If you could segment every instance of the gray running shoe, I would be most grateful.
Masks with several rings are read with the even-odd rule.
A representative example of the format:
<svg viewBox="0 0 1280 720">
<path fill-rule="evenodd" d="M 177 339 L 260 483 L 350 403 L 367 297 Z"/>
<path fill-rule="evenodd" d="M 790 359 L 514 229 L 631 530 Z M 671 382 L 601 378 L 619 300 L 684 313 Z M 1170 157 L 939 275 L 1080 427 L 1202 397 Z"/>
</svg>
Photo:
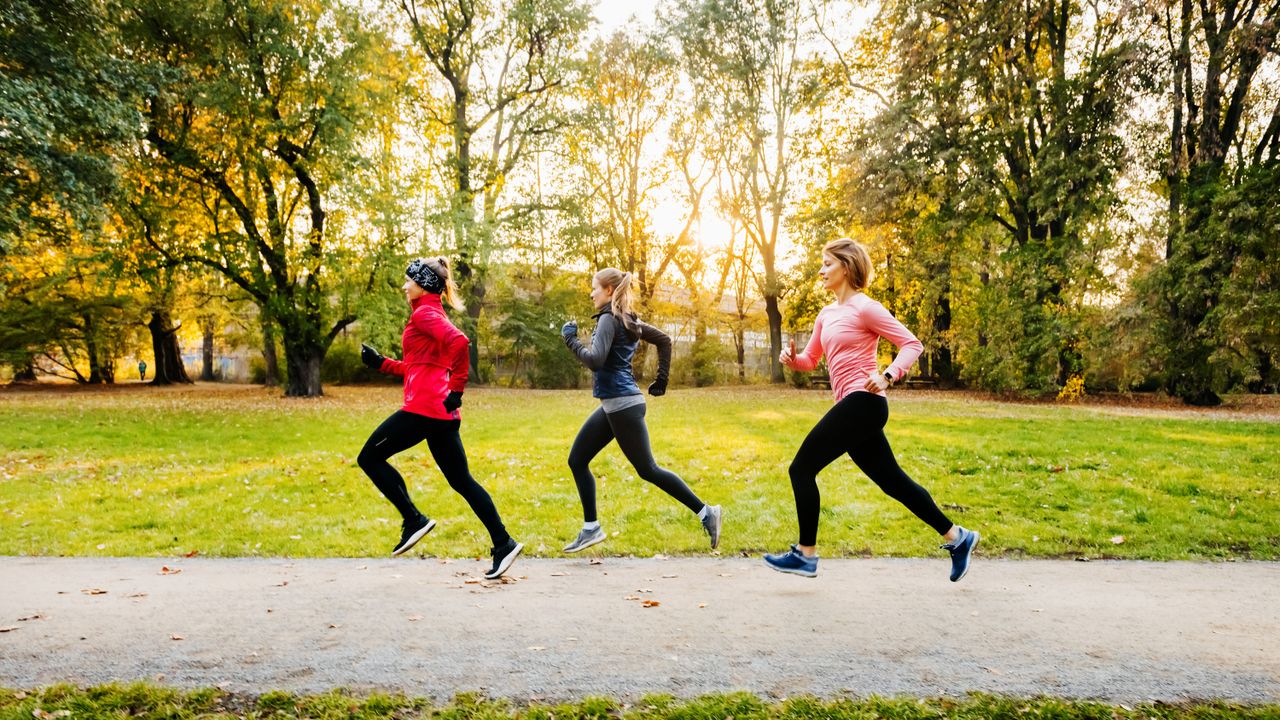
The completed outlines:
<svg viewBox="0 0 1280 720">
<path fill-rule="evenodd" d="M 574 541 L 564 547 L 562 552 L 569 553 L 575 553 L 594 545 L 604 541 L 607 538 L 601 526 L 591 530 L 583 529 Z"/>
<path fill-rule="evenodd" d="M 708 511 L 706 517 L 701 520 L 703 528 L 709 536 L 710 540 L 710 545 L 713 550 L 718 548 L 722 524 L 722 510 L 720 505 L 708 506 Z"/>
</svg>

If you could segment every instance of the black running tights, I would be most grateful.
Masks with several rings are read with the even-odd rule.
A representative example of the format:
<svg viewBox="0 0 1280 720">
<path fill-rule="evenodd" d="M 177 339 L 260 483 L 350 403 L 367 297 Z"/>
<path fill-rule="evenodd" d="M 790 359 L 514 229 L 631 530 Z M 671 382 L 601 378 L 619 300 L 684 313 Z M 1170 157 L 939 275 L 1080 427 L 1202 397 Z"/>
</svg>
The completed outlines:
<svg viewBox="0 0 1280 720">
<path fill-rule="evenodd" d="M 805 546 L 816 545 L 820 508 L 820 495 L 816 479 L 817 474 L 841 455 L 847 453 L 860 469 L 888 495 L 901 503 L 940 534 L 945 534 L 953 524 L 938 507 L 927 490 L 915 482 L 899 467 L 883 431 L 888 418 L 888 405 L 885 397 L 867 392 L 853 392 L 841 400 L 821 419 L 804 440 L 789 468 L 799 523 L 799 544 Z"/>
<path fill-rule="evenodd" d="M 585 522 L 596 522 L 595 479 L 589 468 L 589 462 L 615 438 L 621 450 L 641 478 L 655 485 L 696 513 L 701 511 L 703 503 L 678 475 L 659 466 L 652 453 L 645 421 L 646 405 L 640 404 L 612 413 L 605 413 L 603 408 L 597 408 L 586 420 L 573 443 L 568 460 L 582 503 Z"/>
<path fill-rule="evenodd" d="M 417 517 L 420 513 L 411 500 L 402 476 L 388 461 L 390 457 L 426 440 L 432 457 L 451 487 L 465 499 L 489 532 L 495 547 L 504 545 L 509 537 L 489 494 L 470 474 L 464 448 L 459 434 L 460 420 L 443 420 L 398 410 L 384 421 L 367 440 L 358 457 L 358 464 L 406 520 Z"/>
</svg>

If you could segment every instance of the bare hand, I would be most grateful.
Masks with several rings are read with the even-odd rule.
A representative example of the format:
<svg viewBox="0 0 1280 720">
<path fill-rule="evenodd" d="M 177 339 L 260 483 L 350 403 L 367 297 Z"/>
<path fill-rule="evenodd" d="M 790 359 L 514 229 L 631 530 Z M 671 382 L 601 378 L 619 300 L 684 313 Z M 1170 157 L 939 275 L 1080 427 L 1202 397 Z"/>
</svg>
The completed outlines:
<svg viewBox="0 0 1280 720">
<path fill-rule="evenodd" d="M 779 357 L 779 362 L 783 365 L 789 368 L 792 368 L 796 357 L 796 349 L 794 339 L 791 339 L 788 347 L 783 349 Z"/>
</svg>

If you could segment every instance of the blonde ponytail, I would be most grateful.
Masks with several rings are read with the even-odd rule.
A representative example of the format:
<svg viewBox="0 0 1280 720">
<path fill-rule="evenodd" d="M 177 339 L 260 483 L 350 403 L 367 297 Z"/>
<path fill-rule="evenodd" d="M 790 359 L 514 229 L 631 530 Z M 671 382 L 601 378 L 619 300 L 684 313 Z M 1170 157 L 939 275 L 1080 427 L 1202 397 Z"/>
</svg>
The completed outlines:
<svg viewBox="0 0 1280 720">
<path fill-rule="evenodd" d="M 438 257 L 428 262 L 431 269 L 443 278 L 445 282 L 445 288 L 442 294 L 443 299 L 455 310 L 463 310 L 464 306 L 461 301 L 457 285 L 452 276 L 448 261 L 445 257 Z"/>
<path fill-rule="evenodd" d="M 613 294 L 611 304 L 611 313 L 624 327 L 633 336 L 639 336 L 639 330 L 633 314 L 634 296 L 631 284 L 633 273 L 623 272 L 613 268 L 605 268 L 596 273 L 595 279 L 603 287 L 613 288 Z"/>
</svg>

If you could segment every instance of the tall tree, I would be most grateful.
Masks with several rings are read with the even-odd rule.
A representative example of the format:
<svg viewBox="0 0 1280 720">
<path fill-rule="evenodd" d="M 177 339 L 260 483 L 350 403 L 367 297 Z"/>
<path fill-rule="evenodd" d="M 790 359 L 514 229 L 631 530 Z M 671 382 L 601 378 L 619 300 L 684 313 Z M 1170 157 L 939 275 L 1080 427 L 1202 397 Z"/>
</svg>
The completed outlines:
<svg viewBox="0 0 1280 720">
<path fill-rule="evenodd" d="M 356 317 L 331 311 L 328 281 L 340 243 L 329 227 L 329 195 L 358 159 L 357 140 L 372 124 L 371 115 L 380 105 L 382 69 L 392 62 L 384 37 L 373 30 L 357 9 L 314 0 L 192 0 L 178 4 L 142 1 L 131 26 L 141 58 L 160 67 L 165 79 L 146 100 L 146 139 L 155 154 L 187 188 L 192 201 L 203 203 L 217 222 L 215 232 L 194 228 L 178 246 L 155 246 L 168 257 L 217 270 L 256 301 L 269 325 L 280 328 L 288 370 L 287 396 L 321 395 L 320 364 L 334 337 Z"/>
<path fill-rule="evenodd" d="M 966 357 L 965 376 L 988 388 L 1050 391 L 1083 372 L 1080 309 L 1087 289 L 1101 271 L 1094 261 L 1100 245 L 1112 242 L 1105 223 L 1119 202 L 1115 181 L 1128 156 L 1120 131 L 1126 109 L 1151 78 L 1142 47 L 1130 36 L 1127 10 L 1060 0 L 1039 0 L 1014 4 L 992 1 L 958 5 L 940 0 L 886 4 L 883 20 L 896 75 L 888 106 L 866 128 L 859 157 L 850 163 L 849 190 L 855 206 L 875 208 L 861 219 L 890 224 L 908 246 L 902 256 L 911 266 L 910 283 L 928 288 L 920 297 L 923 318 L 942 337 L 952 328 L 954 308 L 966 305 L 968 332 L 956 338 L 956 349 Z M 935 358 L 946 366 L 954 357 Z"/>
<path fill-rule="evenodd" d="M 457 257 L 454 268 L 466 300 L 473 377 L 481 378 L 476 335 L 486 292 L 486 279 L 496 231 L 504 219 L 501 198 L 510 176 L 527 162 L 541 138 L 560 129 L 563 122 L 556 100 L 566 94 L 575 64 L 578 43 L 591 17 L 585 2 L 578 0 L 399 0 L 415 46 L 442 85 L 431 84 L 424 104 L 433 123 L 446 129 L 452 141 L 446 166 L 450 182 L 447 219 Z"/>
<path fill-rule="evenodd" d="M 1264 221 L 1280 184 L 1280 102 L 1274 97 L 1260 108 L 1259 75 L 1267 60 L 1275 61 L 1280 30 L 1280 0 L 1180 0 L 1164 3 L 1164 26 L 1172 58 L 1169 87 L 1172 106 L 1166 176 L 1168 192 L 1168 234 L 1165 265 L 1159 279 L 1161 307 L 1157 309 L 1165 345 L 1165 388 L 1191 405 L 1216 405 L 1232 374 L 1228 360 L 1234 354 L 1243 355 L 1264 384 L 1274 381 L 1275 331 L 1267 331 L 1249 304 L 1277 302 L 1275 276 L 1260 269 L 1280 263 L 1280 245 L 1273 225 Z M 1251 133 L 1249 126 L 1251 113 L 1261 121 Z"/>
<path fill-rule="evenodd" d="M 669 31 L 679 39 L 689 72 L 700 92 L 708 96 L 723 113 L 722 122 L 735 141 L 732 153 L 726 156 L 725 169 L 732 185 L 727 207 L 741 225 L 763 264 L 760 290 L 764 299 L 771 346 L 771 379 L 777 383 L 785 380 L 780 362 L 782 318 L 780 303 L 783 290 L 777 255 L 792 186 L 795 160 L 787 141 L 795 129 L 801 108 L 801 5 L 799 0 L 680 0 L 666 24 Z"/>
</svg>

